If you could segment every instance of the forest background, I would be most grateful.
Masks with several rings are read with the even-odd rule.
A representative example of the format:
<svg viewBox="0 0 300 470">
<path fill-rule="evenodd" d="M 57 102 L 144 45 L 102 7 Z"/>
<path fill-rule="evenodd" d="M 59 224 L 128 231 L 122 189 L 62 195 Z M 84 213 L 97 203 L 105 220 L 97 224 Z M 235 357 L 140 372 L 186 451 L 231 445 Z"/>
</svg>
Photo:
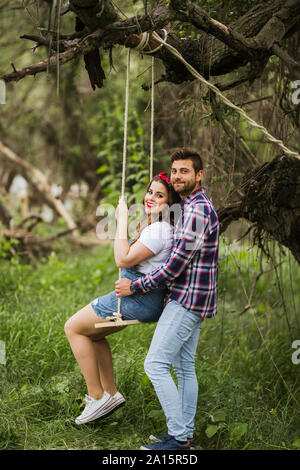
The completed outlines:
<svg viewBox="0 0 300 470">
<path fill-rule="evenodd" d="M 112 290 L 119 273 L 114 262 L 112 242 L 98 239 L 95 229 L 101 220 L 100 209 L 105 203 L 116 207 L 121 189 L 126 65 L 126 48 L 118 45 L 101 53 L 101 66 L 105 72 L 104 86 L 93 88 L 82 57 L 35 75 L 16 80 L 5 80 L 5 104 L 0 104 L 0 291 L 0 449 L 138 449 L 150 433 L 166 433 L 163 411 L 142 366 L 156 325 L 131 326 L 110 338 L 118 387 L 127 399 L 127 405 L 107 419 L 78 428 L 74 422 L 82 407 L 86 386 L 64 335 L 63 326 L 68 317 L 97 296 Z M 158 82 L 155 87 L 154 174 L 169 170 L 171 152 L 178 146 L 192 146 L 202 154 L 205 165 L 204 186 L 223 218 L 223 229 L 220 244 L 218 316 L 204 323 L 197 351 L 197 374 L 199 382 L 199 396 L 195 435 L 197 449 L 300 449 L 299 413 L 300 388 L 299 251 L 289 248 L 252 217 L 226 216 L 228 209 L 234 211 L 247 174 L 253 174 L 281 153 L 277 146 L 267 142 L 262 133 L 210 94 L 206 86 L 195 80 L 184 80 L 177 84 L 161 79 L 165 72 L 159 56 L 155 62 L 155 74 Z M 291 149 L 299 152 L 299 128 L 298 71 L 272 54 L 258 77 L 240 80 L 240 70 L 211 78 L 227 97 Z M 51 20 L 56 36 L 58 27 L 65 34 L 74 34 L 74 15 L 69 11 L 57 22 L 56 13 L 59 4 L 63 14 L 68 8 L 68 2 L 54 2 L 51 17 L 48 10 L 51 2 L 32 0 L 9 2 L 2 0 L 0 4 L 0 78 L 46 58 L 50 47 L 19 37 L 43 35 Z M 126 191 L 128 204 L 141 202 L 149 177 L 151 58 L 132 51 L 128 130 Z M 262 2 L 205 0 L 196 4 L 221 23 L 230 24 Z M 112 2 L 123 20 L 169 2 L 124 1 Z M 178 38 L 198 39 L 200 31 L 188 22 L 174 21 L 171 25 Z M 299 64 L 299 35 L 297 31 L 284 41 L 286 49 Z M 290 188 L 283 186 L 287 199 Z"/>
</svg>

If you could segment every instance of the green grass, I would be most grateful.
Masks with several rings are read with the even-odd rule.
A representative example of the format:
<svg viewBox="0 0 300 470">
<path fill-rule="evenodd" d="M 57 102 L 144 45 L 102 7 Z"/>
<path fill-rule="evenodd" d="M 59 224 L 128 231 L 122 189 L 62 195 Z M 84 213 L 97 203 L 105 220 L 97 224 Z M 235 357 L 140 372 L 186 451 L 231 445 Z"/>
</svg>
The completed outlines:
<svg viewBox="0 0 300 470">
<path fill-rule="evenodd" d="M 116 381 L 119 389 L 127 399 L 126 405 L 105 420 L 78 427 L 73 421 L 82 408 L 85 390 L 85 383 L 65 337 L 63 327 L 66 319 L 97 296 L 112 290 L 118 275 L 113 259 L 112 247 L 107 246 L 84 252 L 60 254 L 53 254 L 38 267 L 23 264 L 16 260 L 1 262 L 0 285 L 2 297 L 0 309 L 0 338 L 6 345 L 6 364 L 0 364 L 0 449 L 138 449 L 152 432 L 165 432 L 165 418 L 151 384 L 144 372 L 143 363 L 156 325 L 135 325 L 109 337 L 113 353 Z M 219 308 L 217 317 L 204 321 L 197 352 L 197 374 L 199 381 L 199 395 L 195 437 L 198 449 L 296 449 L 300 447 L 299 406 L 300 366 L 292 363 L 292 341 L 300 338 L 299 321 L 299 268 L 289 256 L 281 258 L 282 263 L 277 271 L 264 274 L 258 282 L 252 308 L 239 315 L 247 301 L 244 289 L 249 292 L 259 263 L 255 249 L 243 249 L 222 244 L 220 256 Z"/>
</svg>

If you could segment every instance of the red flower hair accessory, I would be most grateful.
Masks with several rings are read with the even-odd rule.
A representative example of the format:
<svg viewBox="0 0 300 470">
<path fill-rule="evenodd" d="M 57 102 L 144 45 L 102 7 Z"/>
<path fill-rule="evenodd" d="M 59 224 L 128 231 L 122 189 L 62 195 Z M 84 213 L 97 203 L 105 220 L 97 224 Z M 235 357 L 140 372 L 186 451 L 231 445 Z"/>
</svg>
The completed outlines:
<svg viewBox="0 0 300 470">
<path fill-rule="evenodd" d="M 171 186 L 171 183 L 166 172 L 162 172 L 155 176 L 156 179 L 158 177 L 165 181 L 168 185 L 169 186 Z"/>
</svg>

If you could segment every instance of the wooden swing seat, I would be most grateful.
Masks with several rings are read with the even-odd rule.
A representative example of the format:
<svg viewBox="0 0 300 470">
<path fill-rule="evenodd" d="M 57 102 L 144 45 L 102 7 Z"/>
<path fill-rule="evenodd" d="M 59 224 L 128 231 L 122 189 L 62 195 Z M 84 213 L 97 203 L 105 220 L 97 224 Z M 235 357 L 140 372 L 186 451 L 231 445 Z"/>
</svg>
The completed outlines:
<svg viewBox="0 0 300 470">
<path fill-rule="evenodd" d="M 95 323 L 95 328 L 115 327 L 119 327 L 136 324 L 138 324 L 143 323 L 137 320 L 122 320 L 122 315 L 119 313 L 115 312 L 114 314 L 113 312 L 113 316 L 107 317 L 108 322 Z"/>
<path fill-rule="evenodd" d="M 115 321 L 111 321 L 98 323 L 95 324 L 95 328 L 117 327 L 121 327 L 129 325 L 139 324 L 143 323 L 137 320 L 123 320 L 119 321 L 113 320 Z"/>
</svg>

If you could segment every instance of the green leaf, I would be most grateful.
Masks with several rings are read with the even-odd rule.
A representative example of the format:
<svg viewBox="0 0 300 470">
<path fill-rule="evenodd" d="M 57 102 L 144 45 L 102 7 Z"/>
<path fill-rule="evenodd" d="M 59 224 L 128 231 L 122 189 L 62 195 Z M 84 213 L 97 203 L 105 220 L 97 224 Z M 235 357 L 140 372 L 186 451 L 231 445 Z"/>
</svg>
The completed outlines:
<svg viewBox="0 0 300 470">
<path fill-rule="evenodd" d="M 105 172 L 108 171 L 108 166 L 105 164 L 101 165 L 96 171 L 97 174 L 100 174 Z"/>
<path fill-rule="evenodd" d="M 208 438 L 210 438 L 214 436 L 219 430 L 225 427 L 225 423 L 220 423 L 216 425 L 208 425 L 205 431 L 206 434 Z"/>
<path fill-rule="evenodd" d="M 152 410 L 148 413 L 148 417 L 153 418 L 161 418 L 162 414 L 163 413 L 159 410 Z"/>
<path fill-rule="evenodd" d="M 151 383 L 147 375 L 144 373 L 140 381 L 140 386 L 141 390 L 145 390 L 144 389 L 149 387 L 151 384 Z"/>
<path fill-rule="evenodd" d="M 216 410 L 212 415 L 212 420 L 213 422 L 224 421 L 226 420 L 226 410 L 219 409 L 221 410 Z"/>
<path fill-rule="evenodd" d="M 298 449 L 300 449 L 300 438 L 297 436 L 296 436 L 292 444 L 292 446 Z"/>
<path fill-rule="evenodd" d="M 234 423 L 234 424 L 230 426 L 230 440 L 234 442 L 235 442 L 239 441 L 244 434 L 246 434 L 246 433 L 248 429 L 248 424 L 246 423 Z"/>
</svg>

